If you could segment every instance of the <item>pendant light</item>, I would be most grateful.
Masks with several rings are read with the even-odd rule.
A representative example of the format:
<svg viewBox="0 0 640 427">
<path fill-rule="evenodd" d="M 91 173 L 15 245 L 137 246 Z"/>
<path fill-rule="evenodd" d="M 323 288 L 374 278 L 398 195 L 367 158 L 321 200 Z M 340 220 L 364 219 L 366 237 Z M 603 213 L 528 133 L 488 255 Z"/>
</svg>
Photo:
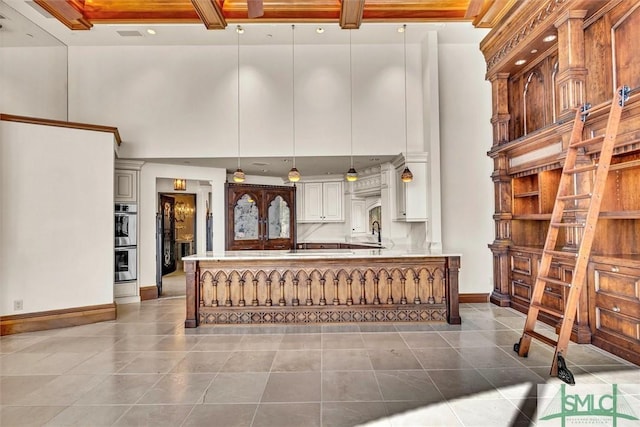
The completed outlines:
<svg viewBox="0 0 640 427">
<path fill-rule="evenodd" d="M 238 163 L 237 170 L 234 172 L 233 177 L 234 182 L 240 183 L 245 181 L 245 174 L 240 166 L 240 35 L 243 31 L 239 24 L 236 29 L 237 35 L 237 94 L 238 98 L 237 103 L 237 122 L 238 130 L 237 155 L 237 161 Z"/>
<path fill-rule="evenodd" d="M 358 175 L 353 165 L 353 87 L 352 64 L 352 47 L 351 30 L 349 30 L 349 66 L 350 88 L 350 145 L 351 149 L 350 158 L 350 168 L 346 175 L 346 181 L 351 182 L 357 181 Z"/>
<path fill-rule="evenodd" d="M 403 32 L 404 59 L 404 101 L 405 135 L 405 163 L 408 156 L 408 134 L 407 130 L 408 126 L 407 103 L 407 74 L 406 55 L 406 24 L 404 24 L 402 34 Z M 406 183 L 413 181 L 413 175 L 408 166 L 406 166 L 401 175 L 401 180 Z"/>
<path fill-rule="evenodd" d="M 295 25 L 291 25 L 292 31 L 292 117 L 293 129 L 292 133 L 293 143 L 293 166 L 289 172 L 288 177 L 289 181 L 293 183 L 298 182 L 301 178 L 301 174 L 297 169 L 295 165 L 295 123 Z"/>
</svg>

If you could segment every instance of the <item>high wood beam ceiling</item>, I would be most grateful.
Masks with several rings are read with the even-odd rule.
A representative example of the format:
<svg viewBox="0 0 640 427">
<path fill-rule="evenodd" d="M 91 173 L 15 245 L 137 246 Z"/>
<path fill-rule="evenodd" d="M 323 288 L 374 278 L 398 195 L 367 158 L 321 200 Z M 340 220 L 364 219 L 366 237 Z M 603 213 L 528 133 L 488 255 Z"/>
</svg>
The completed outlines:
<svg viewBox="0 0 640 427">
<path fill-rule="evenodd" d="M 202 22 L 207 29 L 224 29 L 229 22 L 240 23 L 284 23 L 293 22 L 326 23 L 339 22 L 342 29 L 358 29 L 363 22 L 431 22 L 464 21 L 471 22 L 477 27 L 490 28 L 509 11 L 518 0 L 298 0 L 294 1 L 274 0 L 262 0 L 263 12 L 259 18 L 248 18 L 247 0 L 35 0 L 35 2 L 72 30 L 89 30 L 95 24 L 157 24 L 161 23 L 180 24 Z"/>
</svg>

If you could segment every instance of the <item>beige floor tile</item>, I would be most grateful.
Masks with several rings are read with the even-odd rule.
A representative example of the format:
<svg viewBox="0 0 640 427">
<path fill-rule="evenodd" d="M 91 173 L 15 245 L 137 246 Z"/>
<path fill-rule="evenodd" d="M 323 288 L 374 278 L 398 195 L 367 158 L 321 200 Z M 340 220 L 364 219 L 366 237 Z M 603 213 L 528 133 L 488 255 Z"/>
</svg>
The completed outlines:
<svg viewBox="0 0 640 427">
<path fill-rule="evenodd" d="M 5 427 L 40 427 L 44 425 L 66 408 L 63 406 L 9 406 L 7 407 L 3 407 L 0 411 L 0 426 Z"/>
<path fill-rule="evenodd" d="M 97 354 L 81 363 L 66 373 L 69 374 L 112 374 L 117 372 L 136 358 L 140 356 L 141 352 L 120 352 L 106 351 Z"/>
<path fill-rule="evenodd" d="M 382 402 L 327 402 L 322 405 L 322 427 L 349 427 L 361 425 L 366 425 L 372 422 L 381 422 L 387 419 L 386 405 Z M 390 427 L 390 421 L 386 424 Z"/>
<path fill-rule="evenodd" d="M 11 405 L 22 399 L 27 395 L 43 387 L 47 384 L 60 377 L 56 375 L 35 375 L 31 376 L 27 375 L 22 375 L 18 376 L 0 376 L 0 406 Z"/>
<path fill-rule="evenodd" d="M 413 370 L 403 371 L 394 370 L 392 371 L 376 371 L 375 375 L 381 391 L 384 401 L 418 401 L 428 403 L 434 403 L 444 400 L 442 396 L 426 372 Z"/>
<path fill-rule="evenodd" d="M 364 343 L 364 347 L 370 349 L 404 349 L 408 348 L 406 343 L 398 332 L 391 333 L 387 332 L 385 333 L 362 333 L 361 336 Z"/>
<path fill-rule="evenodd" d="M 231 354 L 221 370 L 224 372 L 266 372 L 270 371 L 273 361 L 275 357 L 276 351 L 236 351 Z"/>
<path fill-rule="evenodd" d="M 270 374 L 262 397 L 261 402 L 321 402 L 321 376 L 320 372 L 275 372 Z"/>
<path fill-rule="evenodd" d="M 7 355 L 3 355 L 0 359 L 0 375 L 59 375 L 69 371 L 81 363 L 94 356 L 97 353 L 61 353 L 12 353 Z"/>
<path fill-rule="evenodd" d="M 275 372 L 314 371 L 321 371 L 322 354 L 322 350 L 281 350 L 276 353 L 271 370 Z"/>
<path fill-rule="evenodd" d="M 322 339 L 322 349 L 351 349 L 364 348 L 364 343 L 360 333 L 330 333 L 328 334 L 323 334 Z"/>
<path fill-rule="evenodd" d="M 195 405 L 192 411 L 187 417 L 181 427 L 194 427 L 213 426 L 217 425 L 227 427 L 249 427 L 251 426 L 258 404 L 205 404 L 201 405 Z"/>
<path fill-rule="evenodd" d="M 107 406 L 71 406 L 66 408 L 45 425 L 47 427 L 85 427 L 89 426 L 94 427 L 104 427 L 111 426 L 131 407 L 128 405 L 111 405 Z"/>
<path fill-rule="evenodd" d="M 118 427 L 133 426 L 138 426 L 171 427 L 180 426 L 192 410 L 193 405 L 137 405 L 132 407 L 113 425 Z"/>
<path fill-rule="evenodd" d="M 320 426 L 320 403 L 262 403 L 257 408 L 252 427 L 314 427 Z"/>
<path fill-rule="evenodd" d="M 527 427 L 531 424 L 531 420 L 524 416 L 512 402 L 506 399 L 496 399 L 478 400 L 472 399 L 457 399 L 449 402 L 449 405 L 465 427 L 484 427 L 488 426 L 503 427 L 518 426 Z"/>
<path fill-rule="evenodd" d="M 202 403 L 204 393 L 216 374 L 180 374 L 167 374 L 148 390 L 139 400 L 136 404 L 191 404 Z"/>
<path fill-rule="evenodd" d="M 474 369 L 466 369 L 462 370 L 439 370 L 427 371 L 430 377 L 442 395 L 447 399 L 452 399 L 474 395 L 475 397 L 483 399 L 501 397 L 499 393 L 488 380 L 483 377 L 479 372 Z"/>
<path fill-rule="evenodd" d="M 185 352 L 164 352 L 157 351 L 153 352 L 141 352 L 139 356 L 134 359 L 120 370 L 119 373 L 168 373 L 180 362 L 185 358 L 186 354 Z"/>
<path fill-rule="evenodd" d="M 16 352 L 33 345 L 48 338 L 47 337 L 41 336 L 28 336 L 21 334 L 15 334 L 17 335 L 3 336 L 0 340 L 0 354 L 7 354 Z"/>
<path fill-rule="evenodd" d="M 204 396 L 204 403 L 257 403 L 261 400 L 269 375 L 267 372 L 253 372 L 251 373 L 220 373 L 213 379 Z"/>
<path fill-rule="evenodd" d="M 238 349 L 239 344 L 243 337 L 240 335 L 214 335 L 212 336 L 202 336 L 196 345 L 191 349 L 194 351 L 229 351 Z"/>
<path fill-rule="evenodd" d="M 412 351 L 406 348 L 394 349 L 396 348 L 387 348 L 383 349 L 369 349 L 368 352 L 374 370 L 403 370 L 422 369 L 422 367 L 414 355 Z"/>
<path fill-rule="evenodd" d="M 71 405 L 96 386 L 104 381 L 108 375 L 61 375 L 34 391 L 26 395 L 21 399 L 16 401 L 16 405 L 43 406 L 60 406 Z"/>
<path fill-rule="evenodd" d="M 467 369 L 471 368 L 471 364 L 460 356 L 460 354 L 456 349 L 450 348 L 423 348 L 419 349 L 414 349 L 413 353 L 421 365 L 423 369 L 428 370 L 451 369 Z"/>
<path fill-rule="evenodd" d="M 322 400 L 325 402 L 366 401 L 381 401 L 382 397 L 373 371 L 352 372 L 348 371 L 329 371 L 323 373 L 322 382 Z"/>
<path fill-rule="evenodd" d="M 229 352 L 189 352 L 175 365 L 171 371 L 173 373 L 217 373 L 227 361 L 231 353 Z"/>
<path fill-rule="evenodd" d="M 278 334 L 259 335 L 251 334 L 249 335 L 244 335 L 241 341 L 237 346 L 237 350 L 277 350 L 280 346 L 282 340 L 284 335 Z"/>
<path fill-rule="evenodd" d="M 428 405 L 416 406 L 411 402 L 386 402 L 387 410 L 390 415 L 388 419 L 392 427 L 440 427 L 444 426 L 449 427 L 464 426 L 450 407 L 444 402 L 433 405 Z M 375 423 L 372 427 L 379 427 Z"/>
<path fill-rule="evenodd" d="M 372 370 L 373 368 L 367 349 L 328 349 L 322 351 L 322 367 L 323 371 Z"/>
<path fill-rule="evenodd" d="M 115 374 L 107 377 L 104 381 L 93 388 L 74 404 L 79 405 L 116 404 L 134 404 L 163 376 L 158 374 L 131 374 L 123 375 Z"/>
<path fill-rule="evenodd" d="M 316 334 L 287 334 L 283 336 L 279 349 L 282 350 L 313 349 L 322 349 L 322 335 L 318 333 Z"/>
<path fill-rule="evenodd" d="M 451 348 L 451 346 L 439 333 L 434 331 L 435 332 L 402 332 L 401 335 L 407 344 L 409 348 L 419 349 L 420 348 Z"/>
</svg>

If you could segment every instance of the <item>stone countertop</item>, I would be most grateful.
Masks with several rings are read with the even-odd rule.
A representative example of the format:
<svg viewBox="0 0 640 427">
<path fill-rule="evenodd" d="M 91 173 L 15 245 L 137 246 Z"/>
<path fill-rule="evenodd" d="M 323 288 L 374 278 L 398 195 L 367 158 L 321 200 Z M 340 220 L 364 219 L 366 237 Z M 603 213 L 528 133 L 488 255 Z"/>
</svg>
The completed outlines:
<svg viewBox="0 0 640 427">
<path fill-rule="evenodd" d="M 262 251 L 258 250 L 211 252 L 201 253 L 188 256 L 182 258 L 183 261 L 204 261 L 209 260 L 213 261 L 232 260 L 278 259 L 286 260 L 303 259 L 368 258 L 424 257 L 437 257 L 462 256 L 458 253 L 442 251 L 434 251 L 415 249 L 315 249 L 304 249 L 302 250 L 266 250 Z"/>
</svg>

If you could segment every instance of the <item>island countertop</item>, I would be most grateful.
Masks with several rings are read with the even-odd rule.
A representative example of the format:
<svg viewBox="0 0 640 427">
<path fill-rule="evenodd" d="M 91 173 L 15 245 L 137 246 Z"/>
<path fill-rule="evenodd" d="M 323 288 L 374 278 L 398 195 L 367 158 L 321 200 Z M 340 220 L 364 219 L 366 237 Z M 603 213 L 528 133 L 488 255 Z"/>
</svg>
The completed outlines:
<svg viewBox="0 0 640 427">
<path fill-rule="evenodd" d="M 208 252 L 184 257 L 186 280 L 186 312 L 185 327 L 196 327 L 201 324 L 328 323 L 357 322 L 446 322 L 457 325 L 461 322 L 458 306 L 458 274 L 461 256 L 440 250 L 377 249 L 322 249 Z"/>
<path fill-rule="evenodd" d="M 367 258 L 387 258 L 408 257 L 413 258 L 462 256 L 458 253 L 442 251 L 433 251 L 421 249 L 387 249 L 374 248 L 370 249 L 312 249 L 290 250 L 253 250 L 214 252 L 209 252 L 191 255 L 182 258 L 183 261 L 218 261 L 241 260 L 270 259 L 268 260 L 323 259 L 346 258 L 348 259 Z"/>
</svg>

